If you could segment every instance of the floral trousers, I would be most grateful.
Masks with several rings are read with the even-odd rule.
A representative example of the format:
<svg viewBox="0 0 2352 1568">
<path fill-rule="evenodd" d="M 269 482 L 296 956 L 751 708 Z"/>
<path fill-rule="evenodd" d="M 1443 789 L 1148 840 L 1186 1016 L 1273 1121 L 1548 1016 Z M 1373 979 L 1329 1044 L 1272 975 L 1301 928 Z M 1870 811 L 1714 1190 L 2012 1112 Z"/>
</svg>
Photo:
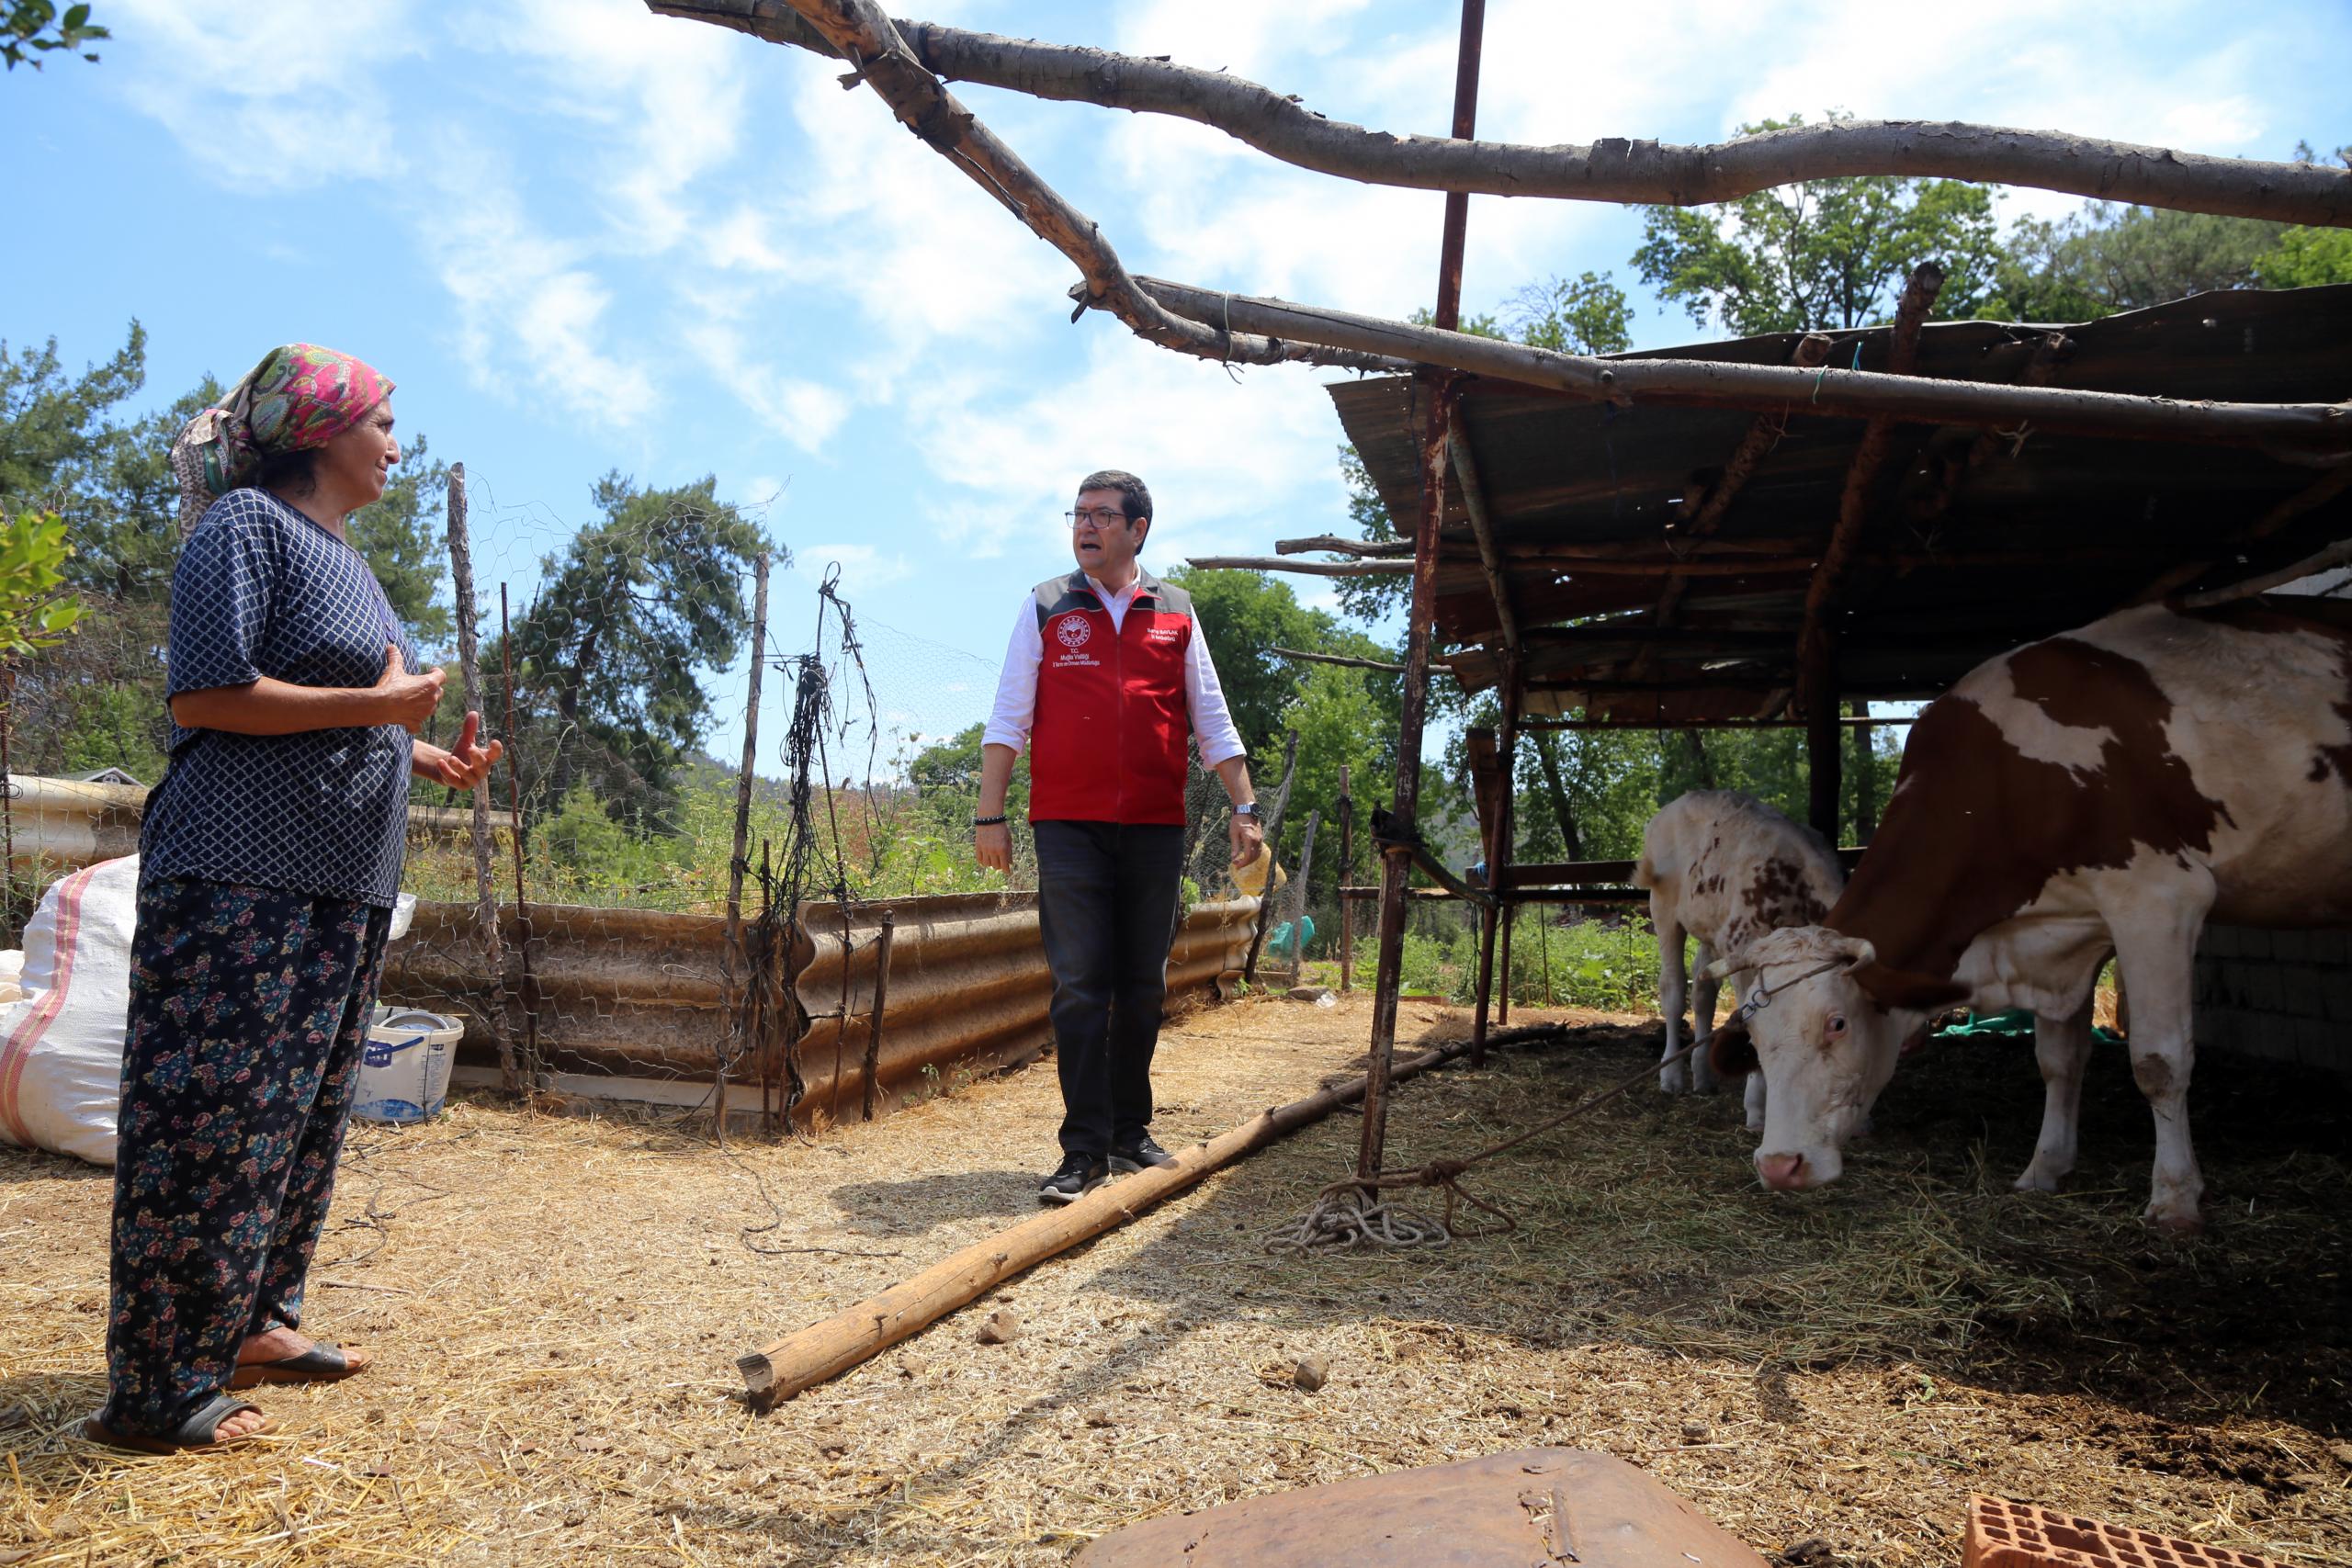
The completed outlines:
<svg viewBox="0 0 2352 1568">
<path fill-rule="evenodd" d="M 247 1335 L 299 1325 L 307 1269 L 326 1213 L 380 967 L 390 912 L 359 902 L 266 888 L 187 880 L 162 880 L 141 888 L 133 943 L 115 1179 L 107 1349 L 111 1393 L 104 1419 L 120 1432 L 165 1434 L 225 1386 Z"/>
</svg>

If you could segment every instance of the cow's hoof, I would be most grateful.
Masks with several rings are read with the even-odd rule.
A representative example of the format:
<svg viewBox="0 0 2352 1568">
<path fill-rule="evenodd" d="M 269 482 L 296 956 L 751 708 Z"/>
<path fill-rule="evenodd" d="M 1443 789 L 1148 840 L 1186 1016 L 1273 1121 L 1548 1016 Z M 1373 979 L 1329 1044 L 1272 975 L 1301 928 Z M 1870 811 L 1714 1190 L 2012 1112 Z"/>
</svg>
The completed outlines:
<svg viewBox="0 0 2352 1568">
<path fill-rule="evenodd" d="M 2160 1208 L 2153 1202 L 2143 1213 L 2143 1220 L 2152 1229 L 2175 1237 L 2187 1238 L 2200 1235 L 2204 1227 L 2201 1214 L 2194 1206 L 2186 1211 Z"/>
<path fill-rule="evenodd" d="M 1690 1077 L 1682 1065 L 1678 1064 L 1676 1067 L 1662 1069 L 1659 1077 L 1659 1091 L 1668 1094 L 1679 1094 L 1688 1092 L 1690 1089 Z"/>
<path fill-rule="evenodd" d="M 2061 1179 L 2059 1175 L 2044 1172 L 2030 1167 L 2014 1180 L 2013 1189 L 2018 1191 L 2035 1191 L 2053 1193 L 2060 1190 Z"/>
</svg>

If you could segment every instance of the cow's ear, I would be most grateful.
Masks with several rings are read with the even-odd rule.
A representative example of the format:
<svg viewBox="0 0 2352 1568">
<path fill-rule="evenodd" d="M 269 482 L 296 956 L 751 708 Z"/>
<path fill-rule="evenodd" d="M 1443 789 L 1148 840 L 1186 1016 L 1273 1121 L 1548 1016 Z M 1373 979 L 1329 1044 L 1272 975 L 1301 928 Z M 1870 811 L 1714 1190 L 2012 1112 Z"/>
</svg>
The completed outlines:
<svg viewBox="0 0 2352 1568">
<path fill-rule="evenodd" d="M 1934 1020 L 1923 1021 L 1905 1037 L 1899 1049 L 1899 1055 L 1906 1057 L 1912 1055 L 1923 1049 L 1928 1040 Z"/>
<path fill-rule="evenodd" d="M 1873 963 L 1854 971 L 1853 978 L 1865 993 L 1884 1006 L 1929 1012 L 1966 1000 L 1968 989 L 1949 978 L 1940 979 Z"/>
<path fill-rule="evenodd" d="M 1760 1065 L 1747 1021 L 1736 1018 L 1719 1026 L 1711 1038 L 1709 1051 L 1710 1063 L 1717 1077 L 1727 1078 L 1739 1077 L 1759 1070 Z"/>
</svg>

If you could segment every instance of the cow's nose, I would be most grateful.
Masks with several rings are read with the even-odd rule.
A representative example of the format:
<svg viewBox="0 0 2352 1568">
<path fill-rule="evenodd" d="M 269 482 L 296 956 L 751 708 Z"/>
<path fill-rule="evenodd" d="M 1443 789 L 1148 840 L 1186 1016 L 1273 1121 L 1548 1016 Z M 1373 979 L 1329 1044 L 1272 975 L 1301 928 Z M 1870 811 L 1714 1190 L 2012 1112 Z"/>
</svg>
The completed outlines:
<svg viewBox="0 0 2352 1568">
<path fill-rule="evenodd" d="M 1794 1190 L 1804 1186 L 1805 1159 L 1802 1153 L 1792 1152 L 1781 1154 L 1758 1154 L 1756 1163 L 1762 1179 L 1768 1187 L 1780 1190 Z"/>
</svg>

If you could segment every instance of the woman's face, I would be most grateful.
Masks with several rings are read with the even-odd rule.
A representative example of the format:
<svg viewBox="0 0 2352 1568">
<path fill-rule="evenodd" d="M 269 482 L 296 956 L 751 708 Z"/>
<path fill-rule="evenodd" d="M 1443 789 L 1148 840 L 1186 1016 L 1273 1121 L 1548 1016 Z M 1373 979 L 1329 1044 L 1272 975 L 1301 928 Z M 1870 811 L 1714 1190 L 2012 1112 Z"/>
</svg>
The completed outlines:
<svg viewBox="0 0 2352 1568">
<path fill-rule="evenodd" d="M 316 472 L 318 495 L 339 515 L 346 515 L 379 500 L 387 486 L 390 468 L 401 458 L 393 432 L 394 416 L 388 397 L 354 425 L 335 435 L 321 449 Z"/>
</svg>

